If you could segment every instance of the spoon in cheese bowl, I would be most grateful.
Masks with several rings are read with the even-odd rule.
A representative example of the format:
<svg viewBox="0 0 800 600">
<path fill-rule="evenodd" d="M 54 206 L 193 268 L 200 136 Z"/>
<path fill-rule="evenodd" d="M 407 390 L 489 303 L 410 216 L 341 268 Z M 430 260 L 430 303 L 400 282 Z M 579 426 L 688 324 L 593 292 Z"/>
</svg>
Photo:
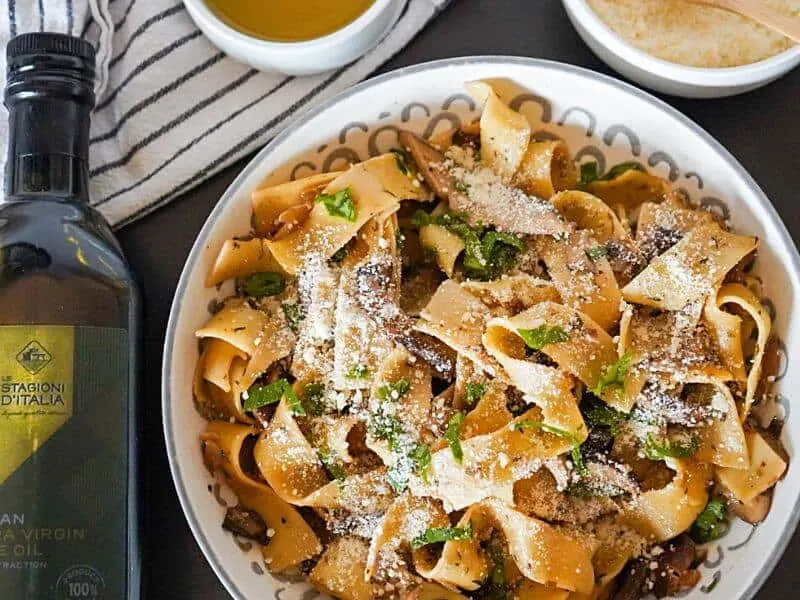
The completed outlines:
<svg viewBox="0 0 800 600">
<path fill-rule="evenodd" d="M 800 17 L 788 15 L 768 5 L 762 0 L 684 0 L 690 3 L 718 8 L 739 14 L 774 30 L 800 44 Z"/>
</svg>

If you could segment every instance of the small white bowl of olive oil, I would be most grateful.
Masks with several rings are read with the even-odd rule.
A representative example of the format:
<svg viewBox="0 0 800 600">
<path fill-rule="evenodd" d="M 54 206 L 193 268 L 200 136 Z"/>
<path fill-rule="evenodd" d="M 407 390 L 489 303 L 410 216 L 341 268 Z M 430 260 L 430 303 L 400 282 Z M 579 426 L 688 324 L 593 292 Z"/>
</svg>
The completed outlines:
<svg viewBox="0 0 800 600">
<path fill-rule="evenodd" d="M 251 0 L 183 0 L 187 10 L 200 30 L 217 46 L 232 57 L 262 71 L 276 71 L 291 75 L 311 75 L 340 67 L 357 59 L 377 44 L 388 32 L 398 19 L 407 0 L 272 0 L 268 2 L 255 2 Z"/>
</svg>

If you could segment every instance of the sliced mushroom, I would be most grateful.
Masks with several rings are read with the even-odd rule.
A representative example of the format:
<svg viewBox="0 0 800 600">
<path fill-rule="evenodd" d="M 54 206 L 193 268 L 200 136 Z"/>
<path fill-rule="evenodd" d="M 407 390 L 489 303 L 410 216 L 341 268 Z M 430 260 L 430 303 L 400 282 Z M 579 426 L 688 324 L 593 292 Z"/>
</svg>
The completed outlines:
<svg viewBox="0 0 800 600">
<path fill-rule="evenodd" d="M 451 192 L 457 193 L 454 188 L 455 178 L 440 166 L 445 160 L 444 154 L 418 136 L 408 131 L 401 131 L 398 137 L 400 143 L 410 154 L 428 186 L 442 199 L 449 200 Z"/>
<path fill-rule="evenodd" d="M 488 191 L 478 195 L 466 193 L 457 189 L 455 176 L 443 165 L 446 159 L 443 153 L 412 133 L 405 131 L 400 134 L 400 142 L 410 153 L 427 184 L 435 191 L 437 195 L 448 202 L 450 209 L 468 215 L 473 224 L 480 223 L 496 225 L 501 230 L 520 234 L 535 235 L 560 235 L 566 232 L 569 225 L 549 201 L 527 195 L 522 191 L 503 182 L 495 176 L 491 176 L 484 187 L 488 187 Z"/>
<path fill-rule="evenodd" d="M 688 535 L 682 534 L 665 545 L 664 552 L 657 557 L 658 567 L 653 574 L 654 592 L 657 598 L 663 598 L 673 596 L 693 588 L 700 579 L 700 573 L 692 567 L 696 563 L 697 553 L 696 546 Z"/>
<path fill-rule="evenodd" d="M 613 600 L 639 600 L 645 596 L 648 572 L 647 563 L 644 559 L 636 559 L 628 563 L 620 576 L 620 586 L 613 596 Z"/>
<path fill-rule="evenodd" d="M 455 353 L 451 348 L 436 338 L 413 329 L 415 321 L 402 311 L 398 304 L 392 300 L 389 291 L 393 283 L 391 262 L 368 262 L 357 269 L 358 302 L 365 312 L 383 328 L 389 336 L 402 345 L 410 352 L 428 364 L 438 376 L 449 381 L 453 379 L 455 374 Z"/>
<path fill-rule="evenodd" d="M 240 506 L 235 506 L 227 509 L 225 517 L 222 524 L 223 528 L 238 536 L 253 540 L 264 546 L 268 540 L 267 531 L 267 527 L 264 521 L 258 513 L 244 508 Z"/>
</svg>

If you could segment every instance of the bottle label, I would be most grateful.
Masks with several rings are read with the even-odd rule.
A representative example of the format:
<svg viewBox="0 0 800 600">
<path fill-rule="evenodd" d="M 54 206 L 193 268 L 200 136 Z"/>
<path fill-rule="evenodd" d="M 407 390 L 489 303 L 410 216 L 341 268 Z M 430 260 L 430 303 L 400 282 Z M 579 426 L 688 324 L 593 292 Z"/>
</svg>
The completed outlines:
<svg viewBox="0 0 800 600">
<path fill-rule="evenodd" d="M 0 588 L 12 598 L 66 600 L 76 598 L 99 600 L 123 599 L 126 595 L 129 442 L 128 437 L 129 351 L 127 330 L 115 328 L 57 326 L 0 326 Z"/>
</svg>

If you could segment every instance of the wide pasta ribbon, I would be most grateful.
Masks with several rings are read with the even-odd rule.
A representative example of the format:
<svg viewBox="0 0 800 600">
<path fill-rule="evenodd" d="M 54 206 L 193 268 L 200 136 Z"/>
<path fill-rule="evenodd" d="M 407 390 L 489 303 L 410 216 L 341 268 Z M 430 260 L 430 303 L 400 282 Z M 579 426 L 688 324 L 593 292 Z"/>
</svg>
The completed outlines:
<svg viewBox="0 0 800 600">
<path fill-rule="evenodd" d="M 708 498 L 707 486 L 711 478 L 709 466 L 693 461 L 687 461 L 667 458 L 666 463 L 675 473 L 673 480 L 663 488 L 644 492 L 632 499 L 622 513 L 622 520 L 631 526 L 652 543 L 664 542 L 687 530 L 707 504 Z"/>
<path fill-rule="evenodd" d="M 257 433 L 252 427 L 213 420 L 200 438 L 205 448 L 205 454 L 212 464 L 221 467 L 227 477 L 228 484 L 246 509 L 255 511 L 274 532 L 266 546 L 261 549 L 265 560 L 273 571 L 280 572 L 297 566 L 320 553 L 322 549 L 319 539 L 297 510 L 283 500 L 268 486 L 249 477 L 242 468 L 240 458 L 245 441 Z"/>
<path fill-rule="evenodd" d="M 467 357 L 488 374 L 496 377 L 501 371 L 497 362 L 487 351 L 482 344 L 482 335 L 486 324 L 492 315 L 487 306 L 455 281 L 447 280 L 441 284 L 432 298 L 421 314 L 421 319 L 417 324 L 416 329 L 440 339 L 449 346 Z"/>
<path fill-rule="evenodd" d="M 565 453 L 574 447 L 575 439 L 533 428 L 521 430 L 516 425 L 530 421 L 541 422 L 543 418 L 541 409 L 533 408 L 500 429 L 488 434 L 478 435 L 460 442 L 463 456 L 459 462 L 449 447 L 433 452 L 426 483 L 417 479 L 412 481 L 411 490 L 416 494 L 441 499 L 448 511 L 463 509 L 488 497 L 500 498 L 509 504 L 513 503 L 513 484 L 538 469 L 547 460 Z"/>
<path fill-rule="evenodd" d="M 354 206 L 355 215 L 352 221 L 342 217 L 329 214 L 324 203 L 315 203 L 306 221 L 283 237 L 269 242 L 269 247 L 273 255 L 287 273 L 295 274 L 299 271 L 308 255 L 318 255 L 327 260 L 338 250 L 354 237 L 364 224 L 375 215 L 399 208 L 399 199 L 386 191 L 381 181 L 368 168 L 364 162 L 352 167 L 327 185 L 323 194 L 331 195 L 344 190 L 348 190 Z"/>
<path fill-rule="evenodd" d="M 688 305 L 702 301 L 717 289 L 727 273 L 745 257 L 757 248 L 757 238 L 734 234 L 726 231 L 714 221 L 700 223 L 671 248 L 651 261 L 648 267 L 623 288 L 622 293 L 626 301 L 649 306 L 663 310 L 678 311 Z"/>
<path fill-rule="evenodd" d="M 590 592 L 594 584 L 594 571 L 591 560 L 591 548 L 557 528 L 540 520 L 526 516 L 496 498 L 489 498 L 470 507 L 464 514 L 457 525 L 461 528 L 472 528 L 472 540 L 446 541 L 439 557 L 429 555 L 428 560 L 418 565 L 418 570 L 427 578 L 468 590 L 476 590 L 489 575 L 489 560 L 480 543 L 495 529 L 502 533 L 511 559 L 525 578 L 542 585 L 552 584 L 563 590 Z"/>
<path fill-rule="evenodd" d="M 740 284 L 726 284 L 721 287 L 717 293 L 716 302 L 719 307 L 729 304 L 733 304 L 738 306 L 750 315 L 757 327 L 757 336 L 755 352 L 751 360 L 751 366 L 747 375 L 745 401 L 741 411 L 742 420 L 746 419 L 750 412 L 761 377 L 765 353 L 772 326 L 772 321 L 768 312 L 753 292 L 748 288 Z M 732 341 L 736 341 L 735 335 Z"/>
<path fill-rule="evenodd" d="M 598 245 L 587 230 L 573 230 L 560 237 L 541 236 L 535 240 L 536 247 L 546 265 L 553 284 L 561 295 L 564 303 L 586 314 L 607 331 L 612 329 L 618 322 L 620 314 L 621 294 L 615 276 L 607 259 L 601 256 L 593 260 L 590 256 L 590 251 Z"/>
<path fill-rule="evenodd" d="M 196 332 L 196 336 L 204 340 L 203 352 L 196 366 L 193 389 L 197 403 L 205 406 L 204 412 L 220 418 L 234 418 L 238 421 L 248 423 L 253 420 L 244 411 L 241 400 L 242 395 L 272 364 L 292 353 L 294 336 L 288 328 L 277 303 L 273 302 L 261 309 L 255 309 L 245 302 L 230 301 L 202 328 Z"/>
<path fill-rule="evenodd" d="M 576 377 L 590 389 L 596 388 L 602 377 L 619 359 L 614 342 L 610 335 L 587 315 L 569 307 L 546 300 L 511 318 L 497 318 L 489 322 L 484 338 L 484 344 L 492 355 L 504 366 L 512 381 L 519 389 L 535 398 L 535 392 L 538 382 L 530 382 L 527 371 L 543 371 L 524 359 L 525 345 L 522 337 L 523 333 L 542 328 L 550 329 L 555 328 L 567 338 L 559 342 L 546 344 L 539 349 L 557 364 L 560 368 Z M 632 399 L 613 386 L 608 386 L 598 394 L 608 404 L 624 412 L 629 412 L 633 404 Z M 544 410 L 547 418 L 552 412 L 574 414 L 572 407 L 559 407 Z M 514 334 L 517 338 L 509 337 L 507 333 Z M 572 422 L 577 422 L 577 415 Z"/>
<path fill-rule="evenodd" d="M 588 431 L 578 408 L 577 400 L 573 392 L 575 382 L 569 375 L 549 366 L 536 363 L 525 358 L 525 345 L 518 333 L 519 325 L 526 324 L 524 312 L 521 319 L 516 321 L 502 318 L 491 320 L 483 337 L 484 344 L 489 353 L 501 364 L 506 375 L 513 385 L 525 394 L 526 400 L 541 408 L 545 423 L 568 432 L 581 442 L 587 437 Z"/>
</svg>

